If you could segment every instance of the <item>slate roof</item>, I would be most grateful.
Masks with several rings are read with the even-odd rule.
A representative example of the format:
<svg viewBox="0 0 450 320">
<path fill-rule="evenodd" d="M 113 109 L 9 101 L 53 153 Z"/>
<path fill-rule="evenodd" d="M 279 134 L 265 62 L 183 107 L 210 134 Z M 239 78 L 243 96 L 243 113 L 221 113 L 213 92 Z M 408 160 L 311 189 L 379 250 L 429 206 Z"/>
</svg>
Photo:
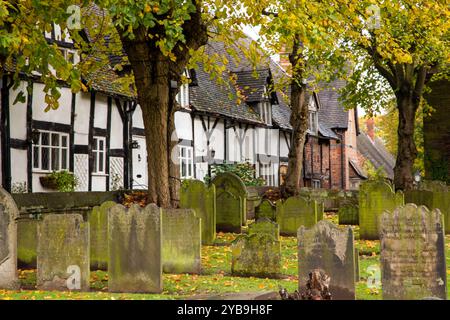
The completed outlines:
<svg viewBox="0 0 450 320">
<path fill-rule="evenodd" d="M 359 153 L 365 158 L 371 161 L 376 169 L 383 167 L 386 174 L 389 179 L 393 179 L 394 173 L 395 159 L 393 155 L 388 152 L 383 143 L 377 136 L 373 142 L 370 138 L 366 133 L 361 132 L 357 137 L 357 148 Z"/>
<path fill-rule="evenodd" d="M 326 89 L 321 90 L 318 94 L 320 102 L 320 107 L 318 113 L 319 120 L 324 130 L 337 129 L 348 129 L 348 111 L 345 110 L 342 104 L 339 100 L 339 90 L 346 86 L 346 82 L 343 80 L 337 80 L 327 85 Z"/>
<path fill-rule="evenodd" d="M 264 95 L 264 88 L 269 84 L 268 79 L 270 76 L 270 69 L 262 69 L 260 70 L 251 70 L 235 72 L 237 77 L 236 84 L 244 94 L 246 102 L 250 103 L 255 102 L 259 102 L 265 100 Z"/>
</svg>

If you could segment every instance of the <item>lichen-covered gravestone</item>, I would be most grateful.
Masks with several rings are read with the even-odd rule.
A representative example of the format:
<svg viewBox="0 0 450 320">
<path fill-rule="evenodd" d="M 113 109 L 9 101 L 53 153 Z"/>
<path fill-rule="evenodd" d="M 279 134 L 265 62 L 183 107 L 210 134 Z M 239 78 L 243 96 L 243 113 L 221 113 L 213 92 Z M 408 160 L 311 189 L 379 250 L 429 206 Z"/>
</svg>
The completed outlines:
<svg viewBox="0 0 450 320">
<path fill-rule="evenodd" d="M 17 225 L 16 220 L 19 216 L 19 212 L 15 203 L 10 194 L 0 187 L 0 289 L 14 289 L 18 287 L 17 266 Z"/>
<path fill-rule="evenodd" d="M 153 204 L 141 209 L 138 205 L 134 204 L 128 209 L 121 205 L 117 205 L 109 209 L 108 216 L 108 243 L 109 249 L 108 272 L 108 291 L 113 292 L 146 293 L 160 293 L 162 290 L 162 257 L 161 253 L 162 245 L 162 226 L 161 209 Z"/>
<path fill-rule="evenodd" d="M 38 241 L 37 234 L 37 226 L 40 220 L 36 219 L 19 219 L 17 226 L 17 253 L 18 267 L 21 268 L 36 269 L 37 265 L 37 245 Z"/>
<path fill-rule="evenodd" d="M 438 209 L 430 211 L 424 206 L 418 207 L 414 204 L 407 204 L 396 209 L 392 212 L 384 212 L 379 221 L 381 259 L 382 289 L 384 299 L 401 300 L 413 300 L 434 297 L 446 299 L 447 295 L 445 249 L 442 215 Z"/>
<path fill-rule="evenodd" d="M 359 223 L 359 210 L 358 205 L 350 204 L 345 204 L 339 208 L 338 215 L 338 223 L 341 225 L 358 225 Z"/>
<path fill-rule="evenodd" d="M 208 187 L 201 181 L 197 180 L 185 180 L 182 184 L 180 194 L 180 208 L 193 209 L 198 217 L 201 219 L 202 240 L 202 244 L 211 245 L 214 243 L 216 236 L 216 210 L 215 185 Z"/>
<path fill-rule="evenodd" d="M 359 215 L 360 239 L 369 240 L 375 240 L 379 239 L 378 226 L 378 220 L 380 215 L 386 210 L 391 211 L 395 209 L 395 208 L 404 204 L 404 194 L 400 191 L 396 193 L 393 188 L 389 183 L 382 181 L 368 181 L 361 184 L 359 192 Z"/>
<path fill-rule="evenodd" d="M 89 281 L 90 272 L 89 265 L 89 228 L 88 223 L 84 222 L 81 214 L 48 214 L 38 225 L 37 232 L 38 236 L 37 255 L 37 288 L 40 290 L 59 290 L 64 291 L 69 290 L 84 291 L 88 291 L 90 286 Z"/>
<path fill-rule="evenodd" d="M 276 219 L 276 207 L 270 200 L 266 199 L 264 199 L 255 209 L 255 215 L 256 219 L 265 218 L 271 219 L 271 220 L 275 221 Z"/>
<path fill-rule="evenodd" d="M 424 205 L 430 209 L 439 209 L 444 218 L 444 230 L 446 234 L 450 234 L 450 189 L 444 182 L 438 181 L 430 181 L 424 180 L 419 186 L 417 190 L 410 190 L 405 193 L 405 199 L 407 203 L 414 203 L 417 205 Z"/>
<path fill-rule="evenodd" d="M 112 201 L 108 201 L 99 206 L 95 206 L 89 214 L 90 238 L 90 266 L 91 270 L 107 270 L 108 252 L 108 209 L 116 205 L 116 203 Z"/>
<path fill-rule="evenodd" d="M 247 200 L 248 195 L 246 187 L 243 182 L 236 174 L 228 172 L 223 173 L 219 173 L 212 181 L 216 188 L 216 213 L 219 230 L 224 231 L 230 231 L 228 230 L 221 230 L 219 224 L 222 215 L 229 213 L 229 208 L 223 206 L 224 202 L 219 202 L 219 199 L 218 199 L 223 192 L 228 192 L 232 194 L 235 198 L 239 199 L 240 205 L 239 215 L 240 215 L 242 225 L 246 225 L 246 216 L 247 210 L 246 206 Z"/>
<path fill-rule="evenodd" d="M 280 234 L 287 236 L 296 236 L 298 228 L 302 226 L 309 228 L 313 226 L 317 223 L 317 203 L 313 200 L 308 200 L 302 197 L 291 197 L 284 201 L 278 201 L 276 211 L 276 220 L 280 227 Z"/>
<path fill-rule="evenodd" d="M 256 234 L 268 234 L 274 237 L 274 239 L 279 240 L 279 228 L 278 224 L 268 218 L 264 217 L 260 218 L 253 223 L 248 225 L 248 233 L 249 235 Z"/>
<path fill-rule="evenodd" d="M 242 221 L 242 212 L 241 208 L 242 202 L 240 197 L 237 197 L 228 191 L 224 191 L 219 193 L 216 198 L 216 230 L 220 231 L 237 233 L 241 233 Z"/>
<path fill-rule="evenodd" d="M 303 291 L 309 278 L 309 272 L 314 269 L 322 269 L 330 278 L 330 290 L 333 300 L 355 300 L 356 261 L 354 255 L 355 252 L 353 242 L 354 239 L 351 227 L 340 229 L 330 221 L 322 220 L 317 223 L 313 228 L 309 229 L 302 226 L 298 231 L 298 257 L 299 279 L 299 289 Z"/>
<path fill-rule="evenodd" d="M 163 209 L 162 214 L 162 253 L 163 271 L 167 273 L 188 273 L 197 274 L 201 272 L 201 222 L 192 209 Z"/>
<path fill-rule="evenodd" d="M 242 235 L 238 236 L 231 244 L 232 256 L 232 265 L 231 269 L 233 275 L 244 276 L 252 276 L 266 278 L 276 278 L 280 276 L 281 272 L 281 246 L 279 241 L 269 234 L 261 233 L 262 234 Z"/>
</svg>

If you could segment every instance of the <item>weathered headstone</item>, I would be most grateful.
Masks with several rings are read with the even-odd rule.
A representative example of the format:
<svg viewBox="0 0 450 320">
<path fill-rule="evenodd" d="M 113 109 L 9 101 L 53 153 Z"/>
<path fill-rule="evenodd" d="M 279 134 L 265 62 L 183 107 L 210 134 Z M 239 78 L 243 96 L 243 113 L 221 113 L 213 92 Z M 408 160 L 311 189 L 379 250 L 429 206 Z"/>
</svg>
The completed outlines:
<svg viewBox="0 0 450 320">
<path fill-rule="evenodd" d="M 280 276 L 281 272 L 281 248 L 280 241 L 275 239 L 270 235 L 262 233 L 263 234 L 242 235 L 238 236 L 231 244 L 232 256 L 232 265 L 231 269 L 233 275 L 246 276 L 251 276 L 267 278 L 276 278 Z"/>
<path fill-rule="evenodd" d="M 419 186 L 418 190 L 410 190 L 405 193 L 405 203 L 413 203 L 417 205 L 423 205 L 430 209 L 440 209 L 442 215 L 444 219 L 444 229 L 446 234 L 450 234 L 450 190 L 448 186 L 443 182 L 439 181 L 430 181 L 424 180 Z"/>
<path fill-rule="evenodd" d="M 112 201 L 108 201 L 99 206 L 95 206 L 89 214 L 90 238 L 90 266 L 91 270 L 107 270 L 108 252 L 108 209 L 116 205 L 116 203 Z"/>
<path fill-rule="evenodd" d="M 17 225 L 16 220 L 19 216 L 19 212 L 15 203 L 10 194 L 0 187 L 0 289 L 12 289 L 17 288 L 18 284 L 17 269 Z"/>
<path fill-rule="evenodd" d="M 163 271 L 167 273 L 188 273 L 199 274 L 201 271 L 201 222 L 192 209 L 163 209 L 162 214 L 162 255 Z"/>
<path fill-rule="evenodd" d="M 360 235 L 360 239 L 371 240 L 375 240 L 379 239 L 378 228 L 378 217 L 386 210 L 390 211 L 395 209 L 396 207 L 404 204 L 404 196 L 402 192 L 394 192 L 393 188 L 389 183 L 382 181 L 368 181 L 361 184 L 359 192 L 359 215 Z"/>
<path fill-rule="evenodd" d="M 340 229 L 330 221 L 322 220 L 317 223 L 313 228 L 308 229 L 303 226 L 298 229 L 298 257 L 299 279 L 299 289 L 303 290 L 309 277 L 309 272 L 314 269 L 319 269 L 324 271 L 330 278 L 330 290 L 333 300 L 355 300 L 355 273 L 356 271 L 353 242 L 354 238 L 352 228 L 348 227 L 343 230 Z"/>
<path fill-rule="evenodd" d="M 358 225 L 359 223 L 359 209 L 357 205 L 351 204 L 345 204 L 339 208 L 338 215 L 338 223 L 341 225 Z"/>
<path fill-rule="evenodd" d="M 445 248 L 442 215 L 438 209 L 430 211 L 424 206 L 418 207 L 414 204 L 409 204 L 397 208 L 391 212 L 386 212 L 381 215 L 379 222 L 381 261 L 382 289 L 384 299 L 401 300 L 414 300 L 429 297 L 437 297 L 446 300 L 447 280 L 445 254 Z"/>
<path fill-rule="evenodd" d="M 109 249 L 108 272 L 108 288 L 110 292 L 153 293 L 160 293 L 162 290 L 162 261 L 161 257 L 162 239 L 162 228 L 161 209 L 154 205 L 149 205 L 142 209 L 137 205 L 133 205 L 128 209 L 121 205 L 117 205 L 109 209 L 108 218 L 108 241 Z"/>
<path fill-rule="evenodd" d="M 216 236 L 216 206 L 215 185 L 208 187 L 202 182 L 198 180 L 185 180 L 182 184 L 180 195 L 180 208 L 193 209 L 198 217 L 201 218 L 202 244 L 211 245 L 214 243 Z"/>
<path fill-rule="evenodd" d="M 17 244 L 17 252 L 18 268 L 31 268 L 35 269 L 37 266 L 37 245 L 38 241 L 37 232 L 38 219 L 21 219 L 18 221 L 17 230 L 18 237 Z"/>
<path fill-rule="evenodd" d="M 241 207 L 242 203 L 241 198 L 235 196 L 231 193 L 227 191 L 224 191 L 219 193 L 216 197 L 216 230 L 219 231 L 241 233 L 242 219 L 242 211 Z"/>
<path fill-rule="evenodd" d="M 89 290 L 90 271 L 89 266 L 89 228 L 88 223 L 85 223 L 82 216 L 78 214 L 48 214 L 38 225 L 37 232 L 38 236 L 37 255 L 37 288 L 40 290 L 59 290 L 64 291 L 68 290 L 85 291 Z"/>
<path fill-rule="evenodd" d="M 253 223 L 248 225 L 248 233 L 249 235 L 256 234 L 268 234 L 274 237 L 274 239 L 279 240 L 279 228 L 278 224 L 268 218 L 264 217 L 260 218 Z"/>
<path fill-rule="evenodd" d="M 297 235 L 297 231 L 300 226 L 304 226 L 308 228 L 314 226 L 317 222 L 317 205 L 316 201 L 307 199 L 300 197 L 291 197 L 286 200 L 277 202 L 276 215 L 276 220 L 280 227 L 280 235 L 293 236 Z"/>
<path fill-rule="evenodd" d="M 317 189 L 302 188 L 300 191 L 299 196 L 309 200 L 315 200 L 317 204 L 317 221 L 323 220 L 325 208 L 325 202 L 327 198 L 327 190 Z"/>
<path fill-rule="evenodd" d="M 262 218 L 266 218 L 270 219 L 274 221 L 276 220 L 276 207 L 270 200 L 266 199 L 265 198 L 255 209 L 255 218 L 258 219 Z"/>
<path fill-rule="evenodd" d="M 228 192 L 232 194 L 240 200 L 240 213 L 241 217 L 242 225 L 246 225 L 246 217 L 247 209 L 246 204 L 248 195 L 246 187 L 243 182 L 238 176 L 233 173 L 226 172 L 224 173 L 219 173 L 212 181 L 216 188 L 216 198 L 218 198 L 220 194 L 224 192 Z M 221 213 L 222 213 L 222 209 L 219 205 L 219 201 L 216 201 L 216 212 L 217 218 L 218 220 Z M 227 231 L 226 229 L 222 231 Z"/>
</svg>

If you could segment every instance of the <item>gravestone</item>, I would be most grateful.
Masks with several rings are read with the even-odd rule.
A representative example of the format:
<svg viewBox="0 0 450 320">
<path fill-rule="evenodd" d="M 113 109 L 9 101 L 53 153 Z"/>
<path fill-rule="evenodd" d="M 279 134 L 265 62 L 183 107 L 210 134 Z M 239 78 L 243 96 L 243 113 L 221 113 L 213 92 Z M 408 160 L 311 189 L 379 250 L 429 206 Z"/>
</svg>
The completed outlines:
<svg viewBox="0 0 450 320">
<path fill-rule="evenodd" d="M 274 237 L 274 239 L 279 240 L 279 228 L 278 224 L 268 218 L 264 217 L 263 218 L 259 218 L 255 223 L 249 224 L 248 229 L 248 233 L 249 235 L 256 234 L 266 234 L 270 235 Z"/>
<path fill-rule="evenodd" d="M 359 209 L 357 205 L 351 204 L 345 204 L 339 208 L 338 215 L 338 223 L 341 225 L 358 225 L 359 223 Z"/>
<path fill-rule="evenodd" d="M 444 182 L 438 181 L 430 181 L 424 180 L 419 186 L 418 190 L 410 190 L 405 193 L 405 199 L 406 203 L 413 203 L 417 205 L 423 205 L 430 209 L 439 209 L 444 219 L 444 230 L 446 234 L 450 234 L 450 191 L 448 186 L 446 186 Z"/>
<path fill-rule="evenodd" d="M 385 212 L 379 219 L 380 238 L 382 287 L 383 299 L 402 300 L 415 300 L 427 297 L 436 297 L 446 300 L 447 280 L 445 254 L 445 248 L 442 216 L 439 210 L 435 209 L 430 212 L 425 206 L 418 207 L 414 204 L 408 204 L 397 208 L 392 212 Z"/>
<path fill-rule="evenodd" d="M 262 233 L 263 234 L 240 235 L 231 243 L 232 259 L 232 264 L 231 269 L 233 275 L 244 276 L 252 276 L 266 278 L 278 278 L 281 273 L 281 246 L 280 241 L 277 240 L 270 235 Z"/>
<path fill-rule="evenodd" d="M 299 191 L 299 196 L 309 200 L 315 200 L 317 204 L 317 221 L 323 220 L 325 208 L 325 200 L 326 202 L 328 192 L 326 190 L 318 189 L 301 188 L 300 193 Z"/>
<path fill-rule="evenodd" d="M 134 204 L 128 209 L 121 205 L 117 205 L 109 209 L 108 216 L 108 243 L 109 249 L 108 272 L 108 291 L 113 292 L 146 293 L 160 293 L 162 290 L 162 261 L 161 257 L 162 239 L 161 233 L 162 229 L 161 209 L 152 204 L 142 209 L 138 205 Z"/>
<path fill-rule="evenodd" d="M 99 206 L 95 206 L 89 214 L 90 238 L 90 266 L 91 270 L 107 270 L 108 252 L 108 209 L 118 204 L 112 201 L 107 201 Z"/>
<path fill-rule="evenodd" d="M 262 200 L 260 194 L 259 196 L 258 188 L 253 186 L 246 186 L 247 195 L 246 202 L 246 210 L 247 210 L 246 214 L 246 218 L 247 220 L 251 220 L 255 219 L 255 211 L 256 207 L 260 204 L 261 200 Z"/>
<path fill-rule="evenodd" d="M 162 209 L 162 255 L 163 271 L 167 273 L 186 273 L 199 274 L 201 271 L 201 222 L 192 209 Z"/>
<path fill-rule="evenodd" d="M 79 214 L 48 214 L 37 226 L 38 243 L 37 248 L 37 288 L 40 290 L 59 290 L 64 291 L 68 290 L 85 291 L 89 291 L 90 270 L 89 255 L 89 225 L 83 221 L 83 217 Z"/>
<path fill-rule="evenodd" d="M 369 240 L 375 240 L 379 239 L 378 226 L 378 217 L 386 210 L 391 211 L 395 209 L 396 207 L 404 204 L 404 196 L 402 192 L 394 192 L 393 188 L 389 183 L 382 181 L 368 181 L 361 184 L 359 192 L 359 215 L 360 239 Z"/>
<path fill-rule="evenodd" d="M 234 195 L 234 197 L 238 198 L 240 202 L 240 214 L 242 226 L 246 224 L 246 218 L 247 208 L 246 204 L 248 195 L 246 188 L 243 182 L 236 174 L 228 172 L 217 174 L 212 181 L 216 188 L 216 198 L 218 198 L 220 194 L 224 192 L 228 192 Z M 227 211 L 227 207 L 222 210 L 222 208 L 217 200 L 216 203 L 216 210 L 217 220 L 223 212 L 223 210 Z M 221 231 L 227 231 L 226 229 Z"/>
<path fill-rule="evenodd" d="M 216 237 L 216 209 L 215 186 L 211 185 L 209 188 L 202 182 L 198 180 L 186 180 L 182 183 L 180 195 L 180 208 L 193 209 L 198 217 L 201 219 L 202 240 L 202 244 L 207 245 L 213 245 Z"/>
<path fill-rule="evenodd" d="M 242 213 L 241 206 L 242 204 L 241 197 L 237 197 L 228 191 L 224 191 L 219 193 L 216 197 L 216 230 L 226 232 L 241 233 L 242 219 Z"/>
<path fill-rule="evenodd" d="M 276 207 L 270 200 L 266 199 L 265 198 L 255 209 L 255 218 L 258 219 L 262 218 L 266 218 L 270 219 L 274 221 L 276 220 Z"/>
<path fill-rule="evenodd" d="M 317 222 L 317 205 L 316 201 L 307 199 L 300 197 L 291 197 L 286 200 L 277 202 L 276 213 L 276 220 L 280 227 L 280 235 L 293 236 L 297 235 L 297 231 L 300 226 L 304 226 L 308 228 L 314 226 Z"/>
<path fill-rule="evenodd" d="M 38 241 L 37 232 L 38 219 L 19 219 L 17 226 L 18 241 L 17 239 L 17 252 L 18 268 L 30 268 L 35 269 L 37 266 L 37 245 Z"/>
<path fill-rule="evenodd" d="M 10 194 L 0 187 L 0 289 L 14 289 L 18 287 L 17 266 L 17 223 L 16 221 L 19 215 L 19 212 L 15 203 Z"/>
<path fill-rule="evenodd" d="M 308 229 L 303 226 L 298 229 L 298 253 L 299 289 L 303 291 L 309 278 L 309 272 L 314 269 L 319 269 L 324 271 L 330 278 L 330 290 L 333 300 L 355 300 L 356 261 L 354 255 L 355 251 L 353 243 L 354 238 L 352 228 L 348 227 L 342 230 L 335 225 L 331 221 L 321 220 L 312 228 Z"/>
</svg>

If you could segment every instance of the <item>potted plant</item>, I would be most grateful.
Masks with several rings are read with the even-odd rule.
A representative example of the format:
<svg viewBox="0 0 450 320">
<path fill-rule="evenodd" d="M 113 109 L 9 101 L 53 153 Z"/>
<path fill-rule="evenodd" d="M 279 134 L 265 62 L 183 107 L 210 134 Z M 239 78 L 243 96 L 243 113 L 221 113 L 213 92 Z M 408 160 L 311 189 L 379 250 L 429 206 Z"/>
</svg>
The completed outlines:
<svg viewBox="0 0 450 320">
<path fill-rule="evenodd" d="M 78 184 L 77 179 L 73 173 L 63 170 L 65 171 L 55 171 L 45 176 L 40 177 L 40 182 L 43 187 L 50 189 L 57 190 L 61 192 L 73 192 Z"/>
</svg>

